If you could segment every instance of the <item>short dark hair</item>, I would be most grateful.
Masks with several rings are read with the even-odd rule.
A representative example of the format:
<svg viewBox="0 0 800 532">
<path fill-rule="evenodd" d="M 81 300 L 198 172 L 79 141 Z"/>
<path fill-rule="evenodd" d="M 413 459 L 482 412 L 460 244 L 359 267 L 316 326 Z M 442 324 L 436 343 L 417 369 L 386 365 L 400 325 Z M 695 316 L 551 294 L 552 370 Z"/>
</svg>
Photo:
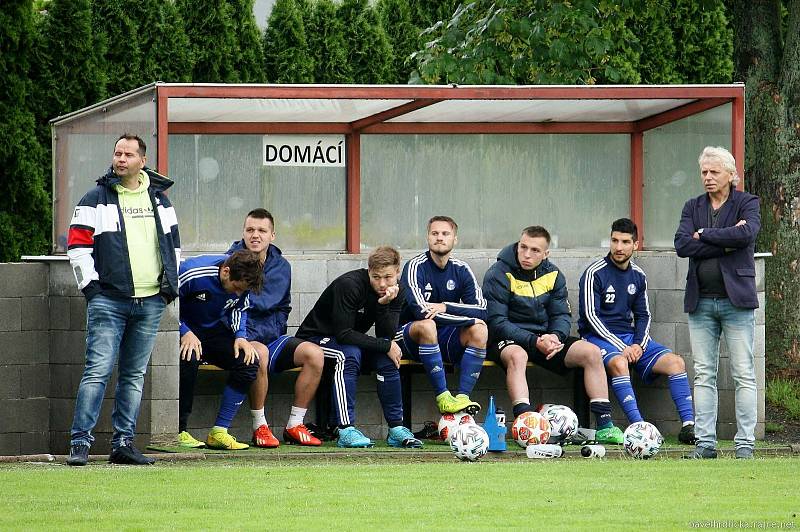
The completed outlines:
<svg viewBox="0 0 800 532">
<path fill-rule="evenodd" d="M 138 152 L 140 156 L 144 157 L 146 154 L 146 144 L 139 136 L 127 133 L 123 133 L 115 142 L 115 146 L 119 141 L 124 139 L 127 140 L 133 140 L 137 141 L 138 145 Z"/>
<path fill-rule="evenodd" d="M 390 246 L 380 246 L 371 252 L 368 258 L 368 269 L 373 270 L 394 266 L 399 268 L 401 260 L 400 253 L 394 248 Z"/>
<path fill-rule="evenodd" d="M 260 292 L 263 285 L 263 265 L 258 253 L 248 250 L 238 250 L 229 256 L 222 265 L 229 268 L 230 272 L 230 279 L 233 281 L 245 281 L 249 290 L 257 293 Z"/>
<path fill-rule="evenodd" d="M 638 229 L 635 223 L 631 219 L 627 218 L 621 218 L 613 221 L 611 228 L 611 232 L 617 232 L 631 234 L 634 242 L 638 240 Z"/>
<path fill-rule="evenodd" d="M 544 227 L 540 226 L 529 226 L 522 230 L 521 234 L 524 234 L 530 238 L 543 237 L 546 241 L 549 247 L 551 241 L 551 237 L 548 231 Z"/>
<path fill-rule="evenodd" d="M 430 218 L 427 224 L 427 231 L 430 231 L 431 224 L 438 221 L 442 222 L 446 222 L 450 224 L 453 229 L 454 233 L 457 233 L 458 229 L 458 224 L 454 220 L 454 219 L 448 216 L 438 215 Z"/>
<path fill-rule="evenodd" d="M 269 220 L 274 230 L 275 225 L 273 215 L 267 210 L 263 208 L 257 208 L 252 210 L 247 214 L 246 218 L 267 219 Z"/>
</svg>

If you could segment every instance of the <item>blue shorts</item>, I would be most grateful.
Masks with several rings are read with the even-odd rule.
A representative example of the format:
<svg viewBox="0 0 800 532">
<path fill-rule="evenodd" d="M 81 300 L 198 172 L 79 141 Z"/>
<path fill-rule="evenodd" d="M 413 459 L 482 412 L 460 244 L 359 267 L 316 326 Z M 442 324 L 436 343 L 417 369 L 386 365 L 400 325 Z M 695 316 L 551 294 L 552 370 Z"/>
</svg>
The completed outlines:
<svg viewBox="0 0 800 532">
<path fill-rule="evenodd" d="M 648 384 L 653 382 L 657 376 L 652 374 L 652 368 L 660 357 L 667 353 L 671 353 L 671 350 L 656 342 L 651 338 L 647 344 L 640 359 L 633 365 L 636 371 L 644 383 Z M 621 354 L 621 352 L 616 346 L 597 336 L 593 335 L 586 335 L 584 339 L 600 348 L 604 365 L 607 366 L 610 361 L 613 357 Z M 622 334 L 617 336 L 627 345 L 630 345 L 633 339 L 633 334 Z"/>
<path fill-rule="evenodd" d="M 300 339 L 287 335 L 282 335 L 268 344 L 267 347 L 269 351 L 269 361 L 268 372 L 271 374 L 278 373 L 298 367 L 294 360 L 294 354 L 298 346 L 307 340 Z"/>
<path fill-rule="evenodd" d="M 463 326 L 449 326 L 437 327 L 437 340 L 442 356 L 442 361 L 457 364 L 461 362 L 466 346 L 461 344 L 460 335 Z M 403 354 L 416 361 L 420 361 L 419 354 L 419 345 L 410 337 L 410 328 L 413 322 L 409 322 L 401 327 L 395 334 L 394 340 L 399 346 Z"/>
</svg>

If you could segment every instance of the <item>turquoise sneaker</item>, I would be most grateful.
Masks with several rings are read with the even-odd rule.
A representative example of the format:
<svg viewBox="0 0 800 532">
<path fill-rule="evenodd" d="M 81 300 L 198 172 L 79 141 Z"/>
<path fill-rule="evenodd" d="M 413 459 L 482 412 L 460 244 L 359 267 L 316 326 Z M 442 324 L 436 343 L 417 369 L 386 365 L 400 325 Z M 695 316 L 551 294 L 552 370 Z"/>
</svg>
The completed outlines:
<svg viewBox="0 0 800 532">
<path fill-rule="evenodd" d="M 374 446 L 374 443 L 356 428 L 351 426 L 343 429 L 340 429 L 337 444 L 338 447 L 349 448 L 365 448 Z"/>
<path fill-rule="evenodd" d="M 624 434 L 620 428 L 613 426 L 602 429 L 596 431 L 595 439 L 598 444 L 624 444 Z"/>
<path fill-rule="evenodd" d="M 389 446 L 401 448 L 421 448 L 423 445 L 422 441 L 416 438 L 410 430 L 404 426 L 397 426 L 389 429 L 388 433 L 387 442 Z"/>
</svg>

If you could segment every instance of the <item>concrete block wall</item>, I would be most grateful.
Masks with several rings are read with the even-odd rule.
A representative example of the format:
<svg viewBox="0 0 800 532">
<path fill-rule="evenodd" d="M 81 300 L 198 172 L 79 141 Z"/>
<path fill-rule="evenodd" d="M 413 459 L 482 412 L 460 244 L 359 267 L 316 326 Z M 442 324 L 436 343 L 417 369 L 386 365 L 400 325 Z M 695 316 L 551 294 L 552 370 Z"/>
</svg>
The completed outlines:
<svg viewBox="0 0 800 532">
<path fill-rule="evenodd" d="M 49 334 L 50 320 L 48 304 L 48 267 L 44 264 L 4 264 L 0 270 L 0 278 L 4 279 L 0 285 L 0 455 L 47 453 L 49 446 Z"/>
<path fill-rule="evenodd" d="M 0 353 L 0 454 L 66 453 L 75 397 L 84 365 L 86 304 L 65 258 L 51 258 L 33 263 L 0 265 Z M 177 304 L 170 305 L 164 314 L 148 372 L 137 429 L 139 446 L 170 440 L 177 430 L 178 366 Z M 693 371 L 687 321 L 682 306 L 687 261 L 669 252 L 641 252 L 635 261 L 647 271 L 653 316 L 652 335 L 657 340 L 684 357 L 691 380 Z M 326 285 L 344 272 L 367 265 L 365 255 L 311 254 L 288 256 L 293 268 L 292 311 L 289 320 L 289 332 L 294 333 Z M 641 411 L 665 433 L 676 433 L 680 425 L 664 379 L 651 386 L 644 386 L 633 377 Z M 190 428 L 199 438 L 213 424 L 226 374 L 218 371 L 201 371 Z M 363 376 L 359 381 L 357 423 L 372 438 L 385 438 L 386 428 L 377 398 L 374 376 Z M 272 376 L 266 414 L 275 434 L 281 434 L 292 404 L 296 372 Z M 572 378 L 560 377 L 537 368 L 528 372 L 532 402 L 572 403 Z M 551 259 L 566 275 L 574 317 L 577 311 L 578 281 L 583 269 L 603 252 L 553 250 Z M 726 351 L 723 344 L 719 382 L 720 392 L 719 437 L 729 439 L 736 433 L 732 386 Z M 439 417 L 428 380 L 423 374 L 412 375 L 413 429 Z M 486 368 L 473 396 L 484 405 L 490 395 L 495 395 L 498 404 L 508 410 L 512 407 L 505 389 L 505 376 L 500 368 Z M 759 400 L 758 437 L 764 436 L 764 314 L 763 307 L 756 312 L 756 368 Z M 107 452 L 111 435 L 111 413 L 115 380 L 108 385 L 92 452 Z M 480 280 L 495 259 L 496 251 L 457 251 L 456 256 L 468 262 Z M 250 416 L 246 402 L 234 421 L 232 432 L 242 440 L 249 440 L 251 428 Z M 764 301 L 763 258 L 757 261 L 758 296 Z M 623 426 L 624 416 L 615 403 L 614 417 Z M 313 423 L 317 418 L 313 403 L 306 418 Z M 416 251 L 405 251 L 402 256 L 410 259 Z"/>
</svg>

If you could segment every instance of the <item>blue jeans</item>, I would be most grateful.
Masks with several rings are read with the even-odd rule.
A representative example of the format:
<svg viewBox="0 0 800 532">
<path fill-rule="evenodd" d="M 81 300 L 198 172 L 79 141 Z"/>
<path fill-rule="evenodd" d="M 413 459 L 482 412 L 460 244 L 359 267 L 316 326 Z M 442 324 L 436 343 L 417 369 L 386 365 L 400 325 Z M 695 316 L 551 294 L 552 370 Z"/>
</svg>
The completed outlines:
<svg viewBox="0 0 800 532">
<path fill-rule="evenodd" d="M 86 364 L 78 390 L 71 433 L 71 445 L 80 444 L 91 445 L 94 439 L 91 433 L 97 422 L 103 401 L 106 386 L 118 357 L 119 364 L 115 403 L 112 415 L 113 434 L 111 447 L 116 448 L 133 439 L 142 396 L 144 378 L 165 304 L 164 300 L 158 295 L 145 298 L 119 298 L 98 294 L 88 302 L 87 311 Z"/>
<path fill-rule="evenodd" d="M 719 357 L 720 335 L 724 334 L 729 355 L 730 369 L 735 389 L 735 412 L 737 424 L 737 432 L 734 439 L 736 447 L 753 447 L 755 440 L 755 427 L 757 419 L 757 394 L 753 348 L 754 332 L 754 310 L 737 308 L 727 299 L 700 298 L 696 311 L 688 315 L 690 338 L 695 371 L 694 385 L 695 413 L 696 420 L 695 431 L 699 447 L 716 448 L 716 426 L 718 410 L 717 380 Z"/>
</svg>

